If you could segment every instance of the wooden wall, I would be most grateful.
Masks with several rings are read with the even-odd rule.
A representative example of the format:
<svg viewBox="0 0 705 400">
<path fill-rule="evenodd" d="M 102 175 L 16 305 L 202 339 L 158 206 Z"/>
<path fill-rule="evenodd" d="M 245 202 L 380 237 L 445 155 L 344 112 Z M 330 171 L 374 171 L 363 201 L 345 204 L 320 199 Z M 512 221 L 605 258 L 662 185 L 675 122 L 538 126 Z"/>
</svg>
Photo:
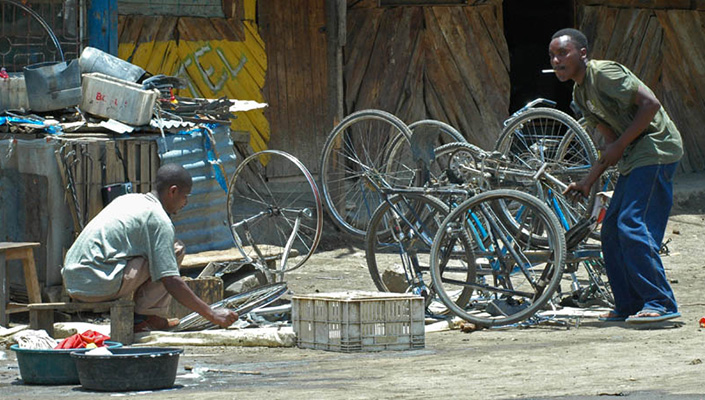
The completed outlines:
<svg viewBox="0 0 705 400">
<path fill-rule="evenodd" d="M 700 133 L 705 125 L 705 22 L 705 6 L 684 9 L 672 9 L 656 2 L 640 2 L 648 8 L 621 7 L 626 1 L 609 2 L 605 1 L 598 3 L 611 3 L 594 5 L 595 1 L 587 1 L 578 8 L 578 25 L 588 38 L 591 45 L 590 57 L 594 59 L 612 59 L 628 67 L 654 91 L 680 130 L 684 143 L 685 155 L 681 162 L 680 168 L 684 173 L 705 170 L 705 137 Z M 672 7 L 677 4 L 667 4 Z"/>
<path fill-rule="evenodd" d="M 270 148 L 286 151 L 299 158 L 312 173 L 316 173 L 323 144 L 327 135 L 334 126 L 328 111 L 328 97 L 327 38 L 327 25 L 324 0 L 278 0 L 278 1 L 258 1 L 258 24 L 265 47 L 268 63 L 267 77 L 263 90 L 264 97 L 269 106 L 265 112 L 271 131 Z M 275 165 L 268 166 L 268 174 L 275 176 L 285 176 L 289 172 Z"/>
<path fill-rule="evenodd" d="M 344 60 L 344 102 L 346 115 L 360 109 L 375 108 L 391 112 L 408 123 L 427 118 L 444 121 L 460 130 L 469 141 L 485 148 L 492 148 L 501 128 L 501 124 L 508 114 L 510 89 L 509 74 L 509 56 L 503 29 L 501 1 L 470 1 L 468 6 L 378 7 L 376 0 L 348 1 L 347 20 L 347 38 Z"/>
</svg>

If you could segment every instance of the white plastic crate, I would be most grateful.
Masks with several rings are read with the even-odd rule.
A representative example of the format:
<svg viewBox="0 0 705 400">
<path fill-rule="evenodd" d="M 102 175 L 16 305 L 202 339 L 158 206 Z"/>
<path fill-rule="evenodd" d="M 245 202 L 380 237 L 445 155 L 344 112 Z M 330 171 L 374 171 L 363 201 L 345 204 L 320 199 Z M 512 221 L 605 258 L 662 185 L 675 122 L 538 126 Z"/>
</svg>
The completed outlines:
<svg viewBox="0 0 705 400">
<path fill-rule="evenodd" d="M 294 296 L 292 300 L 292 319 L 298 347 L 347 352 L 418 349 L 425 347 L 424 306 L 423 297 L 407 294 L 353 291 L 352 292 L 326 293 Z"/>
</svg>

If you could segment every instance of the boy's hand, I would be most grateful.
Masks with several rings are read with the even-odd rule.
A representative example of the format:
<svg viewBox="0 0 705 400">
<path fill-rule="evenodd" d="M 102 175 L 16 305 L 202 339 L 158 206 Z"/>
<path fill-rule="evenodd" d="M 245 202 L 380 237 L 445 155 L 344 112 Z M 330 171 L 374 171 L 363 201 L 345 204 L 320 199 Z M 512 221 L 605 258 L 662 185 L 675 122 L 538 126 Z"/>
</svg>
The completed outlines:
<svg viewBox="0 0 705 400">
<path fill-rule="evenodd" d="M 223 328 L 226 328 L 233 324 L 239 317 L 237 313 L 231 310 L 225 309 L 217 309 L 213 311 L 213 319 L 210 321 Z"/>
<path fill-rule="evenodd" d="M 563 195 L 564 195 L 571 200 L 575 201 L 579 200 L 579 196 L 581 195 L 586 198 L 589 196 L 591 186 L 586 184 L 583 180 L 579 182 L 573 182 L 569 184 L 567 188 L 563 191 Z"/>
</svg>

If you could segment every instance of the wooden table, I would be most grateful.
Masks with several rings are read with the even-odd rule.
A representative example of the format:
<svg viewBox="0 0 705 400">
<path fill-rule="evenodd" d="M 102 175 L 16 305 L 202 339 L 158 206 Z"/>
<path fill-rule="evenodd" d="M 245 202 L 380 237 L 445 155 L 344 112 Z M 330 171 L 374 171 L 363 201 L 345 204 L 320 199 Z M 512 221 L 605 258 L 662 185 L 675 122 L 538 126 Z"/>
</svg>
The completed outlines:
<svg viewBox="0 0 705 400">
<path fill-rule="evenodd" d="M 9 313 L 21 311 L 28 311 L 26 305 L 20 304 L 9 303 L 9 283 L 7 273 L 6 262 L 13 260 L 21 260 L 22 262 L 29 303 L 41 303 L 41 293 L 37 277 L 37 273 L 34 258 L 33 248 L 40 246 L 40 243 L 32 242 L 0 242 L 0 294 L 1 298 L 0 305 L 0 325 L 7 327 L 9 323 Z"/>
</svg>

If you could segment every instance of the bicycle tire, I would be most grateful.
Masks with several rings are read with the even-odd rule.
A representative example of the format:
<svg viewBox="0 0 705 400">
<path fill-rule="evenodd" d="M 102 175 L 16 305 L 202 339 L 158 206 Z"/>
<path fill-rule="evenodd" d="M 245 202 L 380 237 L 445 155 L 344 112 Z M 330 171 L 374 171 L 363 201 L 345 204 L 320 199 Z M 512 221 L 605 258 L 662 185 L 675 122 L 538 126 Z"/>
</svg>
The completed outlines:
<svg viewBox="0 0 705 400">
<path fill-rule="evenodd" d="M 316 183 L 309 171 L 299 160 L 290 154 L 277 150 L 264 150 L 251 155 L 242 161 L 230 180 L 227 197 L 227 217 L 233 239 L 242 242 L 243 239 L 251 241 L 245 251 L 249 257 L 260 260 L 262 265 L 266 264 L 264 257 L 270 258 L 275 264 L 272 272 L 282 273 L 296 269 L 303 265 L 315 251 L 321 239 L 323 219 L 323 210 L 321 197 Z M 285 170 L 291 174 L 283 180 L 268 177 L 265 165 L 276 162 Z M 263 215 L 246 228 L 239 223 L 255 215 Z M 281 252 L 281 256 L 272 257 Z"/>
<path fill-rule="evenodd" d="M 409 128 L 400 120 L 390 113 L 379 110 L 361 110 L 347 116 L 329 134 L 323 148 L 319 169 L 321 186 L 325 207 L 334 222 L 343 232 L 363 240 L 369 219 L 376 208 L 382 203 L 383 196 L 374 185 L 385 187 L 404 187 L 413 186 L 417 165 L 392 167 L 388 165 L 389 146 L 393 144 L 393 139 L 399 136 L 408 141 L 411 135 Z"/>
<path fill-rule="evenodd" d="M 467 143 L 467 141 L 459 131 L 452 126 L 442 121 L 428 119 L 414 122 L 408 126 L 412 135 L 409 141 L 403 139 L 403 135 L 398 135 L 393 140 L 387 159 L 392 161 L 388 163 L 388 168 L 400 166 L 401 165 L 406 166 L 413 165 L 418 167 L 417 171 L 415 175 L 414 185 L 420 187 L 430 182 L 433 183 L 438 183 L 438 175 L 442 172 L 432 160 L 428 165 L 416 162 L 412 149 L 414 139 L 414 135 L 427 135 L 434 138 L 432 146 L 435 149 L 445 144 L 458 142 Z"/>
<path fill-rule="evenodd" d="M 509 120 L 496 142 L 495 149 L 503 154 L 518 168 L 527 168 L 536 171 L 546 163 L 550 166 L 545 170 L 566 185 L 578 181 L 588 174 L 592 166 L 597 160 L 598 155 L 593 141 L 577 121 L 564 112 L 548 108 L 532 108 Z M 541 180 L 541 185 L 528 186 L 533 194 L 547 202 L 555 202 L 555 208 L 560 207 L 559 217 L 563 227 L 567 230 L 592 211 L 598 186 L 593 185 L 588 197 L 575 203 L 568 200 L 562 195 L 562 190 L 547 180 Z"/>
<path fill-rule="evenodd" d="M 442 303 L 437 299 L 431 284 L 430 271 L 430 256 L 431 242 L 441 222 L 448 213 L 448 206 L 435 197 L 421 194 L 406 194 L 392 196 L 378 207 L 371 219 L 366 238 L 366 259 L 369 273 L 378 291 L 404 293 L 411 292 L 425 297 L 427 306 L 433 314 L 447 314 L 447 308 L 437 306 Z M 470 290 L 457 297 L 456 302 L 463 305 L 469 300 Z M 385 232 L 380 234 L 374 232 Z"/>
<path fill-rule="evenodd" d="M 434 239 L 431 254 L 431 272 L 433 284 L 438 295 L 451 312 L 463 319 L 485 327 L 506 325 L 522 321 L 534 315 L 551 299 L 558 288 L 563 273 L 566 251 L 564 233 L 555 215 L 542 201 L 527 193 L 509 189 L 495 189 L 473 196 L 451 211 L 441 225 Z M 544 231 L 551 248 L 536 247 L 513 238 L 511 232 L 493 212 L 492 204 L 500 199 L 506 204 L 515 204 L 526 208 L 525 215 L 536 224 L 545 224 Z M 469 251 L 473 255 L 467 261 L 468 268 L 476 271 L 476 281 L 465 281 L 458 279 L 456 271 L 442 270 L 445 254 L 444 247 L 465 245 L 464 241 L 457 241 L 463 235 L 472 241 Z M 467 307 L 460 307 L 447 295 L 456 291 L 460 288 L 473 288 L 473 294 Z M 487 235 L 490 240 L 486 241 L 481 235 Z"/>
<path fill-rule="evenodd" d="M 224 308 L 230 309 L 237 313 L 241 316 L 248 313 L 256 308 L 265 306 L 272 303 L 285 294 L 288 289 L 286 283 L 278 283 L 261 286 L 247 292 L 232 296 L 210 305 L 210 308 L 214 310 Z M 179 324 L 170 330 L 177 332 L 201 330 L 218 328 L 218 326 L 207 320 L 198 313 L 194 312 L 182 318 L 181 317 Z"/>
</svg>

